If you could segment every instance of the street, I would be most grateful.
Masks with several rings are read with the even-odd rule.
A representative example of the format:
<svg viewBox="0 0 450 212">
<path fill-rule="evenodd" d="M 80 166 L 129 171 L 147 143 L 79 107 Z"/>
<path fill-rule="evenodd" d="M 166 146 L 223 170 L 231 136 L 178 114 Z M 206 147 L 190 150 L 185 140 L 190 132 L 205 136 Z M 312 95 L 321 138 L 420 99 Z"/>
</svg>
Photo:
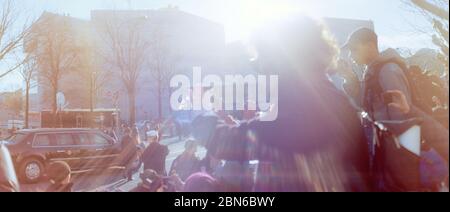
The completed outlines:
<svg viewBox="0 0 450 212">
<path fill-rule="evenodd" d="M 73 190 L 79 192 L 104 191 L 114 190 L 115 191 L 123 191 L 125 192 L 130 190 L 137 186 L 140 182 L 139 174 L 143 171 L 141 166 L 141 170 L 133 175 L 133 181 L 128 181 L 124 178 L 123 169 L 113 168 L 109 169 L 100 173 L 89 173 L 75 174 L 71 177 L 74 184 Z M 185 142 L 178 139 L 178 136 L 173 138 L 169 138 L 161 141 L 161 143 L 168 146 L 169 150 L 169 154 L 166 159 L 166 170 L 169 171 L 171 165 L 178 155 L 180 155 L 184 150 L 184 146 Z M 34 192 L 45 191 L 49 184 L 45 179 L 43 182 L 36 184 L 21 184 L 21 191 L 30 192 Z M 203 158 L 206 152 L 205 148 L 199 147 L 197 153 L 198 158 Z"/>
</svg>

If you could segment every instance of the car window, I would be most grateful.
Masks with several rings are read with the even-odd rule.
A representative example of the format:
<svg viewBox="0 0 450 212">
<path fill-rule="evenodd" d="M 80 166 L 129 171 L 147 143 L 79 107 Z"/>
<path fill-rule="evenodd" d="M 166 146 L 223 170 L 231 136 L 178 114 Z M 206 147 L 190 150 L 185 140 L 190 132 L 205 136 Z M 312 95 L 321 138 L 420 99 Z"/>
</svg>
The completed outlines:
<svg viewBox="0 0 450 212">
<path fill-rule="evenodd" d="M 45 134 L 39 134 L 35 136 L 33 145 L 36 146 L 49 146 L 50 144 L 50 140 L 49 135 Z"/>
<path fill-rule="evenodd" d="M 57 133 L 59 134 L 54 134 L 56 143 L 56 145 L 61 146 L 67 146 L 74 145 L 74 142 L 71 134 L 65 133 Z"/>
<path fill-rule="evenodd" d="M 89 135 L 85 133 L 78 133 L 80 134 L 76 134 L 76 135 L 78 139 L 78 145 L 90 145 L 92 144 L 89 138 Z"/>
<path fill-rule="evenodd" d="M 91 135 L 91 139 L 95 145 L 109 145 L 109 141 L 107 139 L 100 135 L 96 134 L 89 134 Z"/>
</svg>

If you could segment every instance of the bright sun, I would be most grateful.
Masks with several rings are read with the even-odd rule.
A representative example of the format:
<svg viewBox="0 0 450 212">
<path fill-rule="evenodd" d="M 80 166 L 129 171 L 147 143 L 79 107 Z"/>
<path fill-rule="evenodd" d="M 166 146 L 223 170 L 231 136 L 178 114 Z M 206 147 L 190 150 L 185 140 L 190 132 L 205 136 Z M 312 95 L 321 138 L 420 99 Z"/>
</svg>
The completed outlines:
<svg viewBox="0 0 450 212">
<path fill-rule="evenodd" d="M 227 28 L 227 32 L 230 36 L 240 40 L 247 40 L 253 30 L 254 30 L 263 24 L 271 20 L 275 19 L 294 13 L 305 12 L 300 8 L 296 7 L 292 4 L 288 2 L 284 1 L 270 0 L 242 0 L 235 4 L 236 11 L 232 12 L 236 15 L 231 18 L 232 21 Z"/>
</svg>

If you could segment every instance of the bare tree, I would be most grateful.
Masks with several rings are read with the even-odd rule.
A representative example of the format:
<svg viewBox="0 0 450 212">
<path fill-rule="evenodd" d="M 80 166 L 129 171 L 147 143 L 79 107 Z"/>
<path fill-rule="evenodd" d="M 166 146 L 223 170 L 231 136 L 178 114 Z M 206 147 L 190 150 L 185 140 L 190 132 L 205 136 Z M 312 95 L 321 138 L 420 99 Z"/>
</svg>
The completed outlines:
<svg viewBox="0 0 450 212">
<path fill-rule="evenodd" d="M 33 26 L 30 33 L 30 43 L 28 43 L 28 52 L 35 57 L 40 68 L 39 69 L 40 83 L 49 87 L 49 96 L 51 103 L 51 108 L 54 119 L 54 127 L 56 123 L 57 105 L 57 94 L 60 88 L 60 82 L 63 76 L 73 70 L 76 64 L 80 50 L 73 35 L 68 18 L 63 16 L 45 13 Z"/>
<path fill-rule="evenodd" d="M 11 55 L 21 47 L 23 40 L 29 31 L 29 22 L 21 20 L 19 18 L 21 14 L 18 10 L 13 4 L 17 1 L 9 0 L 2 0 L 0 4 L 0 64 L 7 60 L 9 55 Z M 0 79 L 18 68 L 24 61 L 20 61 L 17 63 L 11 65 L 8 70 L 0 74 Z"/>
<path fill-rule="evenodd" d="M 151 68 L 149 69 L 156 83 L 156 91 L 158 107 L 158 118 L 160 121 L 163 117 L 162 104 L 163 100 L 163 96 L 166 90 L 170 92 L 169 88 L 164 85 L 169 85 L 170 77 L 174 74 L 175 64 L 175 57 L 171 51 L 169 44 L 169 38 L 167 34 L 163 31 L 164 27 L 159 22 L 159 25 L 152 27 L 150 38 L 151 42 L 151 54 L 149 57 L 149 64 Z"/>
<path fill-rule="evenodd" d="M 89 82 L 88 97 L 89 95 L 89 106 L 91 113 L 96 106 L 97 101 L 106 85 L 111 78 L 111 71 L 103 67 L 102 66 L 100 58 L 96 55 L 102 54 L 98 49 L 99 46 L 96 45 L 94 40 L 88 40 L 83 43 L 83 49 L 80 54 L 80 60 L 82 61 L 80 65 L 79 70 L 80 75 L 85 82 Z"/>
<path fill-rule="evenodd" d="M 146 20 L 145 16 L 140 18 L 127 18 L 123 20 L 119 20 L 113 18 L 105 22 L 105 40 L 108 47 L 104 53 L 106 61 L 116 69 L 119 77 L 127 92 L 129 111 L 129 121 L 131 124 L 136 122 L 136 104 L 137 82 L 146 64 L 150 44 L 145 37 L 145 33 L 143 31 L 143 23 L 144 25 Z"/>
<path fill-rule="evenodd" d="M 23 101 L 21 89 L 16 91 L 12 92 L 5 96 L 3 104 L 5 109 L 9 111 L 10 111 L 13 116 L 13 120 L 17 120 L 16 119 L 22 111 L 23 107 Z"/>
<path fill-rule="evenodd" d="M 414 11 L 422 15 L 430 21 L 432 28 L 432 40 L 435 45 L 440 48 L 440 52 L 438 58 L 445 66 L 448 73 L 449 61 L 449 10 L 448 12 L 449 4 L 449 0 L 404 0 L 405 4 L 417 9 Z"/>
<path fill-rule="evenodd" d="M 21 74 L 24 85 L 25 93 L 25 108 L 24 106 L 25 119 L 24 128 L 29 128 L 29 113 L 30 103 L 29 105 L 30 92 L 31 88 L 32 88 L 36 86 L 36 79 L 35 81 L 37 66 L 36 58 L 35 58 L 31 56 L 25 59 L 22 67 L 20 73 Z"/>
</svg>

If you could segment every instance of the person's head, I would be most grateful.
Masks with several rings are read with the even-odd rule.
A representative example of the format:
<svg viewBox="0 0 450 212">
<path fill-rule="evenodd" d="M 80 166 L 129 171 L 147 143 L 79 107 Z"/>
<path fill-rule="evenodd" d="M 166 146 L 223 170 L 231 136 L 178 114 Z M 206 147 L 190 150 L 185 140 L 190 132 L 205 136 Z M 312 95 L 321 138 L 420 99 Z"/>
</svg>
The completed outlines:
<svg viewBox="0 0 450 212">
<path fill-rule="evenodd" d="M 376 33 L 372 30 L 368 28 L 359 28 L 350 35 L 346 43 L 342 48 L 350 50 L 351 58 L 359 65 L 368 65 L 377 58 L 379 54 L 378 41 L 378 37 Z"/>
<path fill-rule="evenodd" d="M 151 131 L 146 132 L 147 140 L 147 141 L 151 143 L 152 142 L 158 142 L 159 140 L 159 135 L 158 131 L 153 130 Z"/>
<path fill-rule="evenodd" d="M 51 182 L 55 184 L 66 184 L 70 183 L 71 175 L 71 170 L 69 166 L 66 162 L 60 161 L 55 162 L 51 163 L 47 169 L 47 174 Z"/>
</svg>

